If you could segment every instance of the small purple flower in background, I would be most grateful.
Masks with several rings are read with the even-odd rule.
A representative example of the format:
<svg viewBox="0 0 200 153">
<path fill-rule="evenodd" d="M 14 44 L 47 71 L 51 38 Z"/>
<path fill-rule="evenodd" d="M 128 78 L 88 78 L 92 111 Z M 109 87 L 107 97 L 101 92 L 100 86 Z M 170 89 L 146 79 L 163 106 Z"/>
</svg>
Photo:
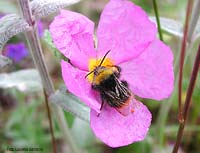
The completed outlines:
<svg viewBox="0 0 200 153">
<path fill-rule="evenodd" d="M 29 53 L 24 43 L 20 42 L 22 43 L 8 44 L 5 48 L 4 55 L 8 57 L 14 61 L 16 63 L 20 62 L 20 61 L 29 55 Z"/>
<path fill-rule="evenodd" d="M 26 45 L 22 42 L 18 43 L 7 44 L 3 52 L 4 55 L 12 59 L 15 63 L 19 63 L 22 60 L 29 55 L 28 49 L 27 49 Z M 43 25 L 41 21 L 38 21 L 38 28 L 39 36 L 42 37 L 43 33 Z M 2 13 L 0 13 L 0 18 L 1 18 L 5 15 Z"/>
<path fill-rule="evenodd" d="M 102 12 L 97 31 L 98 45 L 94 48 L 93 36 L 94 28 L 94 23 L 86 17 L 78 13 L 64 10 L 56 17 L 50 26 L 50 31 L 54 42 L 56 46 L 66 57 L 70 59 L 70 63 L 63 61 L 61 62 L 62 72 L 62 76 L 69 91 L 78 97 L 91 108 L 90 117 L 90 121 L 91 127 L 96 136 L 109 146 L 116 147 L 127 145 L 144 139 L 151 123 L 151 114 L 145 105 L 134 98 L 134 95 L 144 98 L 148 98 L 157 100 L 161 100 L 170 96 L 174 86 L 173 61 L 173 55 L 169 47 L 156 38 L 157 29 L 155 25 L 149 20 L 147 15 L 141 8 L 126 0 L 110 0 Z M 118 84 L 122 84 L 125 80 L 128 84 L 128 88 L 132 92 L 132 96 L 130 96 L 126 107 L 120 110 L 113 107 L 107 102 L 104 107 L 100 109 L 102 101 L 101 97 L 97 91 L 92 88 L 94 81 L 101 82 L 95 77 L 94 72 L 84 78 L 88 73 L 93 71 L 98 67 L 103 57 L 109 51 L 110 51 L 102 63 L 102 68 L 112 68 L 112 70 L 118 72 L 117 67 L 121 68 L 119 80 Z"/>
</svg>

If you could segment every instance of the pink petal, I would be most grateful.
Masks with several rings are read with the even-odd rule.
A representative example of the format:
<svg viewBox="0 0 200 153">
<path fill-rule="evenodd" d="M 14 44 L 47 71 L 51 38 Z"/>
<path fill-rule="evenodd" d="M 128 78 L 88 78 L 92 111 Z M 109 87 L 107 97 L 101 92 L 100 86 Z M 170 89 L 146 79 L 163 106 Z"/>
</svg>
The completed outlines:
<svg viewBox="0 0 200 153">
<path fill-rule="evenodd" d="M 97 33 L 98 39 L 98 46 L 99 56 L 103 56 L 108 50 L 112 50 L 111 51 L 108 56 L 112 57 L 117 64 L 128 60 L 139 55 L 148 45 L 152 41 L 153 41 L 156 35 L 157 30 L 155 24 L 149 20 L 147 15 L 141 8 L 126 0 L 111 0 L 105 7 L 101 16 L 99 24 Z"/>
<path fill-rule="evenodd" d="M 70 64 L 67 62 L 63 61 L 61 62 L 62 72 L 62 76 L 67 87 L 69 91 L 81 99 L 87 105 L 91 108 L 98 112 L 100 112 L 100 104 L 98 101 L 98 97 L 99 97 L 96 92 L 91 89 L 91 84 L 85 79 L 85 75 L 88 73 L 85 71 L 80 70 L 74 67 Z"/>
<path fill-rule="evenodd" d="M 122 63 L 120 66 L 122 70 L 121 73 L 121 79 L 127 81 L 133 93 L 140 97 L 145 98 L 149 98 L 159 100 L 169 97 L 174 87 L 174 82 L 173 61 L 173 55 L 169 47 L 167 46 L 162 42 L 158 40 L 154 40 L 148 47 L 145 51 L 136 58 L 132 60 L 125 63 Z"/>
<path fill-rule="evenodd" d="M 149 127 L 151 123 L 151 114 L 145 105 L 135 100 L 133 102 L 134 108 L 134 112 L 128 116 L 124 116 L 122 115 L 113 108 L 112 108 L 107 105 L 102 110 L 100 115 L 98 117 L 96 112 L 92 110 L 91 111 L 91 122 L 90 120 L 91 127 L 96 136 L 100 139 L 105 143 L 111 147 L 118 147 L 127 145 L 137 141 L 140 141 L 144 139 L 148 131 Z"/>
<path fill-rule="evenodd" d="M 132 104 L 131 101 L 129 102 L 123 106 L 119 108 L 116 108 L 117 111 L 122 115 L 126 116 L 130 114 L 133 110 L 132 108 Z"/>
<path fill-rule="evenodd" d="M 58 49 L 62 53 L 68 58 L 69 58 L 72 64 L 83 70 L 88 70 L 88 58 L 95 57 L 96 57 L 96 53 L 94 49 L 93 35 L 94 27 L 94 23 L 86 17 L 78 13 L 73 12 L 65 10 L 62 10 L 60 14 L 61 15 L 56 16 L 54 20 L 51 24 L 50 26 L 50 30 L 54 43 Z"/>
</svg>

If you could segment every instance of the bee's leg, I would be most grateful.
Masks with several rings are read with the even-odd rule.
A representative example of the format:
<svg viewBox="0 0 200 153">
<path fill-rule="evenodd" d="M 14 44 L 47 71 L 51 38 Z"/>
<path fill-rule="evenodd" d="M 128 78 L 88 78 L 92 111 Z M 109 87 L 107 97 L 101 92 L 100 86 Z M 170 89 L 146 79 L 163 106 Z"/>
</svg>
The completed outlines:
<svg viewBox="0 0 200 153">
<path fill-rule="evenodd" d="M 104 93 L 102 93 L 100 94 L 102 102 L 101 104 L 100 111 L 103 109 L 104 104 L 105 100 L 105 96 Z M 99 112 L 97 116 L 101 115 L 100 114 Z"/>
<path fill-rule="evenodd" d="M 101 107 L 100 106 L 100 111 L 101 111 L 104 105 L 104 100 L 102 100 Z"/>
<path fill-rule="evenodd" d="M 104 100 L 102 98 L 101 108 L 100 106 L 100 111 L 101 111 L 104 105 Z M 97 117 L 99 117 L 99 116 L 101 112 L 97 114 Z"/>
</svg>

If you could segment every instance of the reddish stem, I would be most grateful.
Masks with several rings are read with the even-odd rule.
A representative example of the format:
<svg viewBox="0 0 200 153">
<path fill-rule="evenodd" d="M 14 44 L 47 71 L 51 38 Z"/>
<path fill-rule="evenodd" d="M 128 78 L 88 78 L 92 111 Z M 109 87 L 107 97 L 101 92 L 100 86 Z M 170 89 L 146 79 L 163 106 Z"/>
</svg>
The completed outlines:
<svg viewBox="0 0 200 153">
<path fill-rule="evenodd" d="M 182 122 L 183 122 L 182 104 L 182 84 L 183 68 L 185 56 L 186 45 L 187 43 L 188 32 L 189 18 L 191 13 L 193 0 L 189 0 L 188 2 L 186 15 L 186 19 L 185 23 L 184 32 L 181 48 L 180 59 L 180 68 L 179 75 L 178 90 L 178 94 L 179 110 L 179 114 L 178 116 L 180 124 Z"/>
<path fill-rule="evenodd" d="M 195 84 L 198 73 L 199 68 L 200 64 L 200 43 L 199 46 L 196 57 L 192 72 L 192 74 L 190 78 L 190 81 L 186 97 L 184 109 L 183 116 L 183 122 L 180 122 L 179 127 L 178 135 L 177 136 L 176 143 L 173 150 L 173 153 L 177 153 L 182 138 L 185 125 L 187 118 L 188 118 L 189 110 L 191 103 L 191 99 Z"/>
</svg>

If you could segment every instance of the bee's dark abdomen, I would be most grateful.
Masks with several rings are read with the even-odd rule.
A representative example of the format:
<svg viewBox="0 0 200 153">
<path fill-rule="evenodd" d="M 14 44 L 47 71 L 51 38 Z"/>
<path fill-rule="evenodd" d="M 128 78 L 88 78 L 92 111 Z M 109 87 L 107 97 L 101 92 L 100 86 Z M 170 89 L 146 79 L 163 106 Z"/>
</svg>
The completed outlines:
<svg viewBox="0 0 200 153">
<path fill-rule="evenodd" d="M 116 75 L 114 74 L 108 78 L 104 80 L 98 85 L 93 85 L 92 88 L 99 91 L 101 96 L 102 100 L 104 100 L 112 107 L 119 108 L 124 105 L 125 102 L 130 98 L 131 94 L 129 88 L 128 90 L 128 85 L 126 81 L 120 81 Z"/>
<path fill-rule="evenodd" d="M 110 77 L 100 83 L 100 85 L 103 89 L 107 90 L 111 90 L 113 91 L 116 89 L 114 89 L 116 85 L 116 83 L 114 79 L 114 77 L 112 74 Z"/>
<path fill-rule="evenodd" d="M 108 92 L 102 92 L 101 95 L 102 100 L 104 100 L 112 107 L 119 108 L 123 106 L 130 97 L 132 95 L 123 96 L 125 95 L 121 96 L 116 95 L 116 93 L 112 94 L 112 96 L 109 95 L 111 94 L 107 94 L 111 91 L 106 91 Z"/>
<path fill-rule="evenodd" d="M 116 85 L 116 83 L 113 77 L 113 75 L 110 76 L 110 77 L 104 80 L 98 85 L 92 85 L 92 89 L 99 90 L 99 91 L 106 90 L 114 90 L 114 88 Z"/>
</svg>

